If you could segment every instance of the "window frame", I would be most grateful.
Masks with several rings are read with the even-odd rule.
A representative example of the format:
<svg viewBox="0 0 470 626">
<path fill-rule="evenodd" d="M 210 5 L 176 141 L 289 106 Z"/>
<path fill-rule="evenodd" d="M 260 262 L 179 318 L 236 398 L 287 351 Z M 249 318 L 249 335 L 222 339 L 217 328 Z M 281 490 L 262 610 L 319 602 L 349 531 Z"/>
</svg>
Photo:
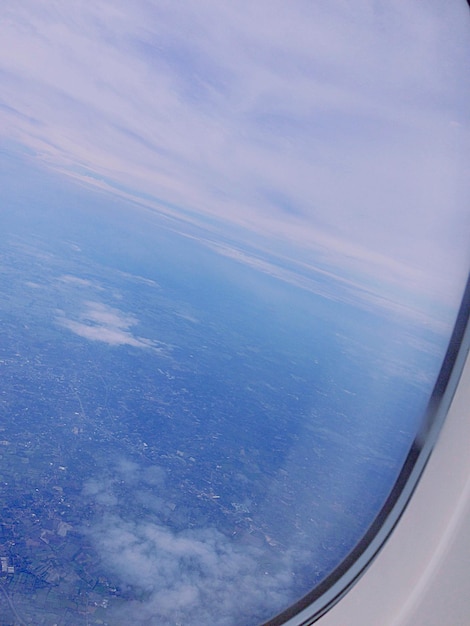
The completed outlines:
<svg viewBox="0 0 470 626">
<path fill-rule="evenodd" d="M 331 574 L 309 593 L 284 611 L 262 624 L 262 626 L 309 626 L 322 618 L 355 586 L 378 558 L 408 507 L 421 481 L 445 423 L 465 367 L 470 373 L 470 359 L 467 358 L 470 350 L 470 275 L 468 276 L 461 303 L 443 362 L 424 415 L 420 429 L 413 443 L 400 473 L 384 505 L 361 540 Z M 439 457 L 436 461 L 441 465 L 447 462 Z M 334 621 L 330 624 L 340 624 L 351 623 Z M 387 572 L 389 577 L 398 573 Z M 470 598 L 468 604 L 470 609 Z"/>
</svg>

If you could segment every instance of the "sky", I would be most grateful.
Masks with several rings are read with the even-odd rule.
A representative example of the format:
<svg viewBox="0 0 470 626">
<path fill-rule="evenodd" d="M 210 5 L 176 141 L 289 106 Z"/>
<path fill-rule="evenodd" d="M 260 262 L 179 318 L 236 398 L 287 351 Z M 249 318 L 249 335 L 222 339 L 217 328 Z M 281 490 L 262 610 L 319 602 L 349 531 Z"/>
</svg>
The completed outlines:
<svg viewBox="0 0 470 626">
<path fill-rule="evenodd" d="M 228 231 L 234 225 L 266 242 L 267 246 L 310 263 L 367 278 L 371 283 L 403 286 L 410 293 L 424 292 L 434 298 L 455 300 L 468 269 L 470 222 L 468 195 L 470 85 L 467 80 L 470 56 L 470 16 L 465 2 L 359 0 L 353 3 L 337 0 L 281 2 L 277 0 L 227 3 L 205 0 L 194 2 L 99 0 L 93 3 L 65 0 L 24 0 L 3 6 L 0 27 L 0 140 L 7 149 L 21 149 L 49 168 L 145 204 L 156 211 L 171 211 L 190 220 L 214 220 Z"/>
</svg>

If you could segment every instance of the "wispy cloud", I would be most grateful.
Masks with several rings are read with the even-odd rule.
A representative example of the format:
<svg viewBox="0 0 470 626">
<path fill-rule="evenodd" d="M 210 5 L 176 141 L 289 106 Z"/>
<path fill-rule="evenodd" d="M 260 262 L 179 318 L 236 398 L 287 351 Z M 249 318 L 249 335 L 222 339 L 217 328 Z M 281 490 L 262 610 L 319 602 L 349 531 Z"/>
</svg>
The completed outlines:
<svg viewBox="0 0 470 626">
<path fill-rule="evenodd" d="M 241 626 L 265 619 L 292 601 L 293 579 L 292 575 L 294 552 L 287 550 L 270 558 L 268 552 L 259 547 L 231 539 L 212 527 L 176 530 L 164 523 L 157 507 L 152 507 L 152 500 L 160 500 L 163 511 L 167 492 L 164 483 L 164 470 L 155 465 L 145 469 L 134 463 L 121 461 L 107 477 L 90 479 L 84 486 L 83 496 L 97 504 L 101 513 L 83 530 L 92 541 L 111 580 L 123 588 L 131 589 L 134 598 L 116 610 L 110 605 L 107 615 L 112 624 L 182 624 L 186 625 L 215 624 L 222 626 Z M 139 498 L 147 505 L 138 516 L 122 514 L 126 510 L 133 510 Z M 121 487 L 123 482 L 132 486 L 133 498 L 124 500 Z M 296 554 L 297 559 L 309 558 Z"/>
<path fill-rule="evenodd" d="M 92 288 L 96 290 L 101 290 L 102 288 L 100 286 L 88 279 L 84 279 L 80 277 L 68 274 L 67 275 L 63 275 L 58 278 L 60 282 L 74 286 L 86 288 Z"/>
<path fill-rule="evenodd" d="M 276 278 L 328 299 L 349 304 L 375 312 L 379 311 L 387 312 L 395 317 L 404 317 L 425 325 L 441 333 L 448 333 L 453 320 L 448 321 L 442 311 L 427 310 L 418 297 L 415 302 L 409 301 L 405 304 L 387 296 L 387 290 L 381 290 L 367 285 L 359 278 L 352 273 L 353 278 L 344 275 L 336 268 L 325 269 L 321 267 L 317 267 L 312 263 L 303 262 L 290 258 L 285 258 L 271 255 L 267 258 L 261 254 L 254 254 L 233 246 L 219 243 L 209 240 L 202 240 L 205 245 L 221 254 Z M 415 279 L 419 284 L 419 276 Z"/>
<path fill-rule="evenodd" d="M 130 329 L 134 326 L 138 324 L 137 318 L 132 315 L 122 313 L 117 309 L 102 303 L 89 301 L 84 303 L 85 308 L 79 315 L 79 321 L 62 316 L 56 318 L 57 322 L 65 328 L 80 336 L 93 341 L 100 341 L 113 346 L 126 345 L 141 348 L 155 348 L 157 344 L 153 341 L 142 337 L 135 336 Z"/>
<path fill-rule="evenodd" d="M 58 1 L 9 4 L 0 27 L 1 55 L 0 133 L 27 146 L 48 164 L 90 182 L 184 215 L 208 215 L 285 242 L 324 261 L 387 280 L 399 280 L 412 289 L 431 289 L 446 296 L 455 288 L 448 269 L 468 264 L 468 176 L 470 136 L 467 116 L 470 94 L 462 80 L 470 52 L 467 35 L 469 20 L 464 4 L 400 3 L 361 1 L 348 8 L 343 2 L 240 2 L 235 7 L 210 0 L 186 3 L 183 12 L 177 4 L 117 1 L 73 4 Z"/>
</svg>

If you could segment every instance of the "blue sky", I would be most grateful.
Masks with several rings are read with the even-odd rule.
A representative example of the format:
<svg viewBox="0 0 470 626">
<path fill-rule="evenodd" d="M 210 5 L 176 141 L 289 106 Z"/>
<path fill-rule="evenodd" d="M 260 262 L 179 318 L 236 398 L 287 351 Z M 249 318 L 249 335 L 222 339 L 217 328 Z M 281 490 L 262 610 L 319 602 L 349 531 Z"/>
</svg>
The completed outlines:
<svg viewBox="0 0 470 626">
<path fill-rule="evenodd" d="M 185 3 L 113 0 L 90 3 L 55 0 L 26 0 L 4 6 L 0 23 L 0 138 L 27 148 L 46 166 L 131 197 L 145 195 L 150 206 L 161 209 L 159 202 L 262 234 L 275 247 L 289 246 L 300 258 L 392 285 L 455 301 L 458 286 L 468 268 L 470 223 L 468 196 L 470 86 L 468 82 L 470 17 L 465 2 L 364 1 L 270 1 L 223 3 L 207 0 Z"/>
</svg>

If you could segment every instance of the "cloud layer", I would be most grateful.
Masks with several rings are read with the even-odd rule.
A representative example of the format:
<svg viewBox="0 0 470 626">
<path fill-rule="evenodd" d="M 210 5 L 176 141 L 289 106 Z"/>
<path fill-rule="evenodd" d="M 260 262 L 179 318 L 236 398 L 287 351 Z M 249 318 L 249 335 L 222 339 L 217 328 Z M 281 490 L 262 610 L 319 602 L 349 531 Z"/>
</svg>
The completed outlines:
<svg viewBox="0 0 470 626">
<path fill-rule="evenodd" d="M 289 550 L 270 559 L 266 551 L 253 545 L 237 543 L 212 527 L 175 530 L 162 520 L 165 501 L 164 469 L 154 466 L 144 470 L 135 463 L 122 461 L 112 476 L 91 479 L 84 485 L 83 496 L 98 505 L 101 513 L 84 531 L 92 541 L 102 561 L 107 577 L 134 598 L 115 609 L 110 605 L 106 616 L 112 624 L 178 624 L 186 626 L 209 624 L 220 626 L 242 626 L 266 619 L 292 602 L 294 581 L 292 576 L 294 552 Z M 122 483 L 132 486 L 132 496 L 122 494 Z M 160 509 L 151 506 L 151 500 L 161 501 Z M 136 502 L 140 502 L 138 515 L 132 513 Z M 297 555 L 297 560 L 305 560 L 309 555 Z M 145 500 L 145 509 L 140 508 Z"/>
<path fill-rule="evenodd" d="M 467 34 L 469 21 L 465 4 L 430 2 L 355 2 L 352 8 L 340 2 L 240 2 L 232 6 L 208 0 L 179 4 L 101 0 L 92 4 L 57 0 L 9 4 L 0 27 L 1 135 L 33 150 L 44 162 L 82 179 L 186 216 L 209 215 L 290 244 L 322 263 L 331 263 L 386 280 L 390 277 L 411 287 L 449 296 L 455 288 L 449 270 L 468 260 L 469 221 L 467 217 L 469 133 L 467 112 L 470 104 L 470 90 L 464 78 L 470 52 Z"/>
</svg>

